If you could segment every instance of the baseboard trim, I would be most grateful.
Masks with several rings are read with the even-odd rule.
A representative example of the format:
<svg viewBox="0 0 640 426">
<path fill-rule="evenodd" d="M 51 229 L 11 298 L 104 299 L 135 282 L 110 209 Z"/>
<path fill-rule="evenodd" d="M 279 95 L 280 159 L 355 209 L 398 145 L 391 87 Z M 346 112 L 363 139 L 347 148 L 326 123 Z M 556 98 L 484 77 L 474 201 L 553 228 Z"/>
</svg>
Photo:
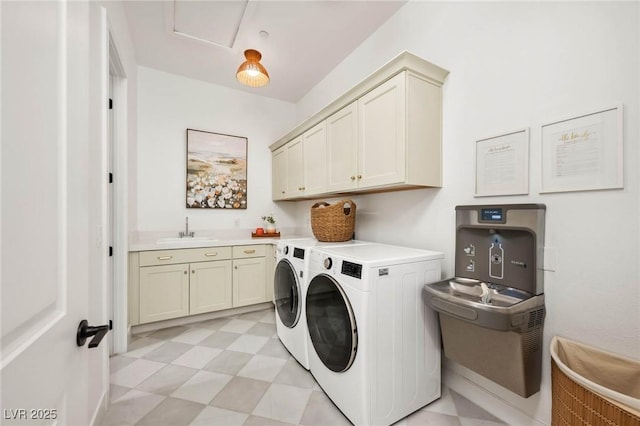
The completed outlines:
<svg viewBox="0 0 640 426">
<path fill-rule="evenodd" d="M 273 302 L 264 302 L 264 303 L 228 309 L 220 311 L 178 318 L 139 325 L 131 326 L 130 335 L 134 335 L 147 332 L 170 327 L 189 324 L 197 322 L 240 314 L 268 309 L 274 307 Z"/>
</svg>

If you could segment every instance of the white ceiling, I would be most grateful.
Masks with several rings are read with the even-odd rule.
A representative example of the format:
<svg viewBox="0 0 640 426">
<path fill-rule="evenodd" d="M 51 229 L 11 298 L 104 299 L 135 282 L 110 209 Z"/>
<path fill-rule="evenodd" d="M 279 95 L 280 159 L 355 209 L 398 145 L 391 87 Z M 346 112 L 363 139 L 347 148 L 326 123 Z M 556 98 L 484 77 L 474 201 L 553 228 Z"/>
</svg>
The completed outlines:
<svg viewBox="0 0 640 426">
<path fill-rule="evenodd" d="M 310 1 L 306 0 L 275 1 L 269 0 L 215 0 L 199 1 L 169 0 L 165 1 L 124 1 L 125 9 L 139 65 L 290 102 L 296 102 L 403 5 L 407 0 L 359 0 L 355 1 L 335 0 Z M 240 84 L 235 78 L 236 69 L 244 60 L 244 49 L 255 49 L 263 53 L 262 63 L 270 73 L 271 81 L 267 86 L 260 88 L 249 88 Z M 260 35 L 261 30 L 268 32 L 268 36 Z"/>
</svg>

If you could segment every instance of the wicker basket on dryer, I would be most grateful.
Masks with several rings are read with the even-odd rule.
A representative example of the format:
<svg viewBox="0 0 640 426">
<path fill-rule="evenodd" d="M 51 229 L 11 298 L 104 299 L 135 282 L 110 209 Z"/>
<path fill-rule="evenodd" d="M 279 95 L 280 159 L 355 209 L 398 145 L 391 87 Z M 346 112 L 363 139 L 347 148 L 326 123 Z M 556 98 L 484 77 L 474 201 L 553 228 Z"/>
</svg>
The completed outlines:
<svg viewBox="0 0 640 426">
<path fill-rule="evenodd" d="M 352 200 L 346 199 L 331 205 L 325 202 L 318 202 L 311 207 L 311 225 L 313 234 L 319 241 L 328 242 L 338 242 L 347 241 L 353 238 L 355 227 L 356 204 Z"/>
</svg>

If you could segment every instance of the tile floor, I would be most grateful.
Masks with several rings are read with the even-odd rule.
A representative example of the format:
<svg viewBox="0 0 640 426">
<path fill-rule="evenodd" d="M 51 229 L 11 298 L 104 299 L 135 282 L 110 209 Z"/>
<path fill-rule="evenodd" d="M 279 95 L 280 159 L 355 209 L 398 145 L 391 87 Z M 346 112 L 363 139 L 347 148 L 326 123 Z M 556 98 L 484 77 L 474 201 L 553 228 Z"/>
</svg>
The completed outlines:
<svg viewBox="0 0 640 426">
<path fill-rule="evenodd" d="M 174 327 L 135 336 L 127 353 L 112 357 L 110 361 L 111 375 L 110 405 L 103 422 L 102 426 L 117 425 L 226 425 L 300 425 L 313 426 L 350 425 L 348 421 L 326 396 L 310 374 L 293 359 L 278 339 L 276 333 L 274 311 L 270 309 Z M 400 426 L 423 425 L 449 426 L 504 425 L 502 421 L 453 391 L 444 387 L 441 398 L 397 423 Z"/>
</svg>

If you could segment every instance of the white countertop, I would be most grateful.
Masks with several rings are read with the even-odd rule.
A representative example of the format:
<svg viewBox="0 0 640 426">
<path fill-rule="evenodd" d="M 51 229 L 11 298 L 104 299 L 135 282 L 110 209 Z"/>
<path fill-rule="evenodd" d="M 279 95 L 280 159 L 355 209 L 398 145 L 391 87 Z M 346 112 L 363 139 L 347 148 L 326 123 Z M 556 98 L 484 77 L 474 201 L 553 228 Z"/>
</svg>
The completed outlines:
<svg viewBox="0 0 640 426">
<path fill-rule="evenodd" d="M 310 235 L 302 232 L 298 229 L 280 229 L 281 237 L 264 237 L 252 238 L 251 233 L 255 230 L 249 229 L 234 229 L 232 230 L 195 230 L 195 238 L 178 238 L 178 232 L 168 231 L 139 231 L 131 232 L 129 238 L 129 251 L 133 252 L 137 251 L 160 250 L 191 248 L 228 246 L 260 244 L 274 244 L 279 240 L 283 238 L 299 238 L 310 237 Z M 157 242 L 163 239 L 171 239 L 171 242 Z"/>
</svg>

